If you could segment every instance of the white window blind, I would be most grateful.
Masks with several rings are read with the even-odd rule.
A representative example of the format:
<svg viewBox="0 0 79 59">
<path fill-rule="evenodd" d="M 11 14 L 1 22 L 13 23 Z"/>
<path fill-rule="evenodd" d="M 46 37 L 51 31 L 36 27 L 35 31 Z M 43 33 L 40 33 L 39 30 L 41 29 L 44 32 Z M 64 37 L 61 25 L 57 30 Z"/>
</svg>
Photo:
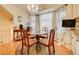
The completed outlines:
<svg viewBox="0 0 79 59">
<path fill-rule="evenodd" d="M 56 15 L 57 23 L 57 34 L 61 35 L 62 33 L 66 31 L 67 30 L 63 28 L 62 25 L 62 20 L 66 18 L 66 11 L 65 7 L 64 7 L 60 8 L 60 9 L 56 11 Z"/>
<path fill-rule="evenodd" d="M 42 14 L 39 16 L 40 20 L 40 33 L 44 33 L 46 31 L 42 30 L 46 27 L 47 28 L 47 32 L 50 31 L 51 27 L 52 29 L 52 21 L 53 13 L 51 12 L 49 13 Z"/>
<path fill-rule="evenodd" d="M 32 33 L 36 33 L 36 16 L 30 16 L 30 22 L 29 20 L 30 26 L 32 29 Z"/>
</svg>

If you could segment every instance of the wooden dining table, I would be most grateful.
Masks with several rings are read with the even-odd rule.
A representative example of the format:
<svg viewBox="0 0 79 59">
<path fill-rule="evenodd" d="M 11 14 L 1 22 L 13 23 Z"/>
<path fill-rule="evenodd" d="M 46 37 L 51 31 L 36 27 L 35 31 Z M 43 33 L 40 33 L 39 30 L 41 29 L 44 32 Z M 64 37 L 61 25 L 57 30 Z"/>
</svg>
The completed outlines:
<svg viewBox="0 0 79 59">
<path fill-rule="evenodd" d="M 30 37 L 31 38 L 36 38 L 37 42 L 39 43 L 40 38 L 47 38 L 48 36 L 48 34 L 46 33 L 32 33 L 28 34 Z M 21 37 L 21 33 L 20 32 L 22 31 L 17 29 L 13 31 L 13 37 L 14 41 L 20 41 L 21 40 L 20 35 Z"/>
<path fill-rule="evenodd" d="M 40 40 L 40 38 L 48 38 L 48 34 L 46 33 L 34 33 L 36 34 L 32 33 L 34 34 L 31 33 L 29 36 L 30 38 L 34 38 L 35 37 L 37 41 L 37 44 L 39 44 Z"/>
<path fill-rule="evenodd" d="M 34 33 L 36 34 L 32 33 L 31 33 L 29 37 L 32 38 L 36 38 L 37 43 L 36 44 L 36 49 L 38 54 L 38 49 L 42 50 L 41 49 L 40 40 L 40 38 L 46 39 L 44 38 L 48 38 L 48 34 L 46 33 Z"/>
</svg>

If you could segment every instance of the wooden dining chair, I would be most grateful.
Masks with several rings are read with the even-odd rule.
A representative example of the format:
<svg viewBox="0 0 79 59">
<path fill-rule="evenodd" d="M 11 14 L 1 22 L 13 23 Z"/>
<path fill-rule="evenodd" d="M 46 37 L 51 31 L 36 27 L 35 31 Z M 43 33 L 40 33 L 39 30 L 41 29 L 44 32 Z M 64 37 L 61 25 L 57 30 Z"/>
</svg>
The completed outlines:
<svg viewBox="0 0 79 59">
<path fill-rule="evenodd" d="M 28 31 L 27 30 L 23 30 L 23 34 L 22 45 L 21 53 L 23 53 L 23 50 L 24 46 L 27 47 L 27 55 L 29 55 L 30 47 L 31 47 L 38 42 L 36 40 L 35 38 L 37 37 L 34 35 L 28 34 Z"/>
<path fill-rule="evenodd" d="M 54 42 L 55 30 L 51 29 L 53 30 L 50 30 L 49 36 L 47 40 L 45 39 L 40 40 L 40 44 L 45 46 L 49 48 L 48 49 L 49 55 L 56 53 L 55 52 Z M 53 53 L 51 53 L 51 46 L 53 49 L 52 48 Z"/>
<path fill-rule="evenodd" d="M 13 41 L 21 41 L 22 40 L 21 35 L 21 30 L 19 29 L 15 29 L 17 30 L 13 30 Z"/>
</svg>

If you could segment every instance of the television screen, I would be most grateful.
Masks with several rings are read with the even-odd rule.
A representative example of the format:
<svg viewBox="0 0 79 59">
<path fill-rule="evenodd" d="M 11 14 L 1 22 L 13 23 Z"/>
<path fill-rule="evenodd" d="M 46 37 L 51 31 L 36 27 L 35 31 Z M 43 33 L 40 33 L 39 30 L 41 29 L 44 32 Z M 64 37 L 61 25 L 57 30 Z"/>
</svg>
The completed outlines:
<svg viewBox="0 0 79 59">
<path fill-rule="evenodd" d="M 75 27 L 76 23 L 76 20 L 74 19 L 66 19 L 68 20 L 64 19 L 66 20 L 62 20 L 62 27 Z"/>
</svg>

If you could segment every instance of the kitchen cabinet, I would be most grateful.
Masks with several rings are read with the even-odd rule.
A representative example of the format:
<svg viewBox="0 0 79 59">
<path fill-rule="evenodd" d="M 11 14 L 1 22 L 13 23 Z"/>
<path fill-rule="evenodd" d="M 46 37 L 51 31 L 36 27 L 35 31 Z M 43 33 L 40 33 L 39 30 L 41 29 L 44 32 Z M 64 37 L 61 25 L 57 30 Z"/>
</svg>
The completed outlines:
<svg viewBox="0 0 79 59">
<path fill-rule="evenodd" d="M 75 54 L 78 55 L 79 55 L 79 39 L 78 37 L 75 41 Z"/>
<path fill-rule="evenodd" d="M 71 50 L 71 46 L 72 42 L 71 44 L 72 39 L 71 34 L 70 35 L 69 31 L 67 31 L 64 36 L 63 41 L 63 46 Z"/>
<path fill-rule="evenodd" d="M 67 48 L 73 52 L 73 54 L 78 55 L 79 55 L 79 30 L 70 30 L 66 32 L 63 39 L 63 46 Z"/>
</svg>

